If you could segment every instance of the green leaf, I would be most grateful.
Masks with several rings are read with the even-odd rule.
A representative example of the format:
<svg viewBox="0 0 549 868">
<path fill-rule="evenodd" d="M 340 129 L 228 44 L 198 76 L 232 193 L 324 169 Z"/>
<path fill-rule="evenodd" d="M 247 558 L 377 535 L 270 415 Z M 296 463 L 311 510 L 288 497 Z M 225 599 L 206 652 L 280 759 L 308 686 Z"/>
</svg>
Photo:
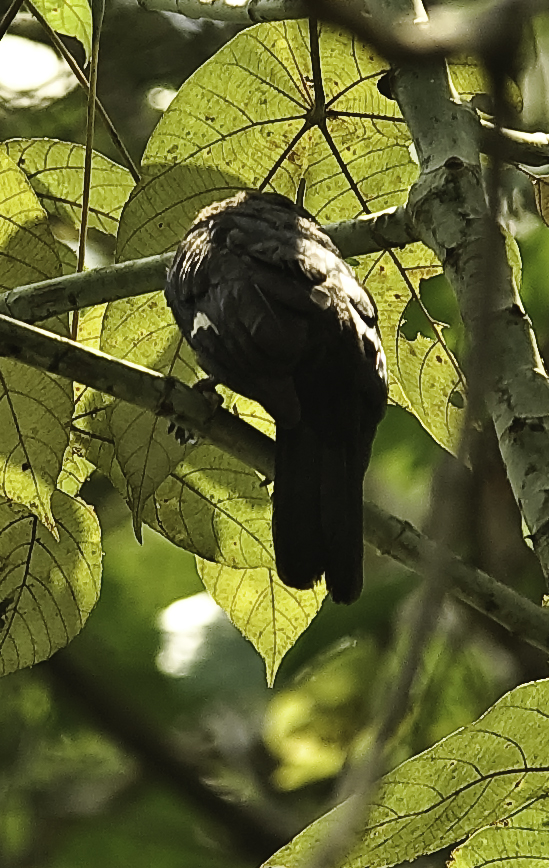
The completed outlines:
<svg viewBox="0 0 549 868">
<path fill-rule="evenodd" d="M 95 466 L 82 455 L 80 449 L 72 444 L 70 444 L 65 453 L 62 469 L 57 484 L 57 488 L 72 497 L 76 497 L 80 491 L 83 484 L 91 475 L 95 471 Z"/>
<path fill-rule="evenodd" d="M 91 52 L 92 26 L 92 16 L 90 6 L 87 0 L 33 0 L 36 6 L 53 30 L 58 33 L 78 39 L 83 46 L 88 60 Z"/>
<path fill-rule="evenodd" d="M 311 622 L 318 612 L 326 593 L 324 582 L 318 584 L 311 590 L 301 591 L 285 586 L 280 580 L 274 570 L 264 568 L 238 570 L 197 559 L 197 567 L 205 586 L 213 598 L 224 610 L 232 622 L 254 646 L 265 662 L 268 686 L 272 686 L 279 666 L 284 656 Z"/>
<path fill-rule="evenodd" d="M 201 375 L 190 347 L 183 341 L 161 292 L 149 296 L 127 299 L 108 305 L 104 315 L 100 349 L 110 354 L 148 367 L 168 375 L 174 375 L 188 384 L 194 384 Z M 129 499 L 133 514 L 135 535 L 140 539 L 142 515 L 145 504 L 159 486 L 182 461 L 182 447 L 168 430 L 167 422 L 151 413 L 121 401 L 108 402 L 107 421 L 114 444 L 116 459 L 126 479 Z"/>
<path fill-rule="evenodd" d="M 1 145 L 0 152 L 5 151 L 23 170 L 45 209 L 66 223 L 79 229 L 81 218 L 81 212 L 85 147 L 74 143 L 45 139 L 12 139 Z M 121 211 L 134 185 L 129 171 L 94 151 L 92 161 L 92 172 L 90 192 L 89 226 L 110 235 L 116 235 Z"/>
<path fill-rule="evenodd" d="M 48 373 L 34 370 L 15 361 L 3 359 L 0 368 L 0 493 L 29 508 L 52 532 L 56 533 L 50 502 L 62 464 L 63 455 L 68 443 L 68 432 L 73 409 L 72 388 L 69 382 Z M 47 222 L 46 216 L 24 174 L 5 154 L 0 153 L 0 286 L 5 289 L 57 276 L 61 271 L 55 243 Z M 67 324 L 62 320 L 56 319 L 46 322 L 45 327 L 66 334 Z"/>
<path fill-rule="evenodd" d="M 437 323 L 420 310 L 420 331 L 413 340 L 405 336 L 404 329 L 413 293 L 418 299 L 420 281 L 441 273 L 441 265 L 433 252 L 418 242 L 399 252 L 397 259 L 389 252 L 362 257 L 362 263 L 357 272 L 375 298 L 378 307 L 380 327 L 389 375 L 390 399 L 414 414 L 437 442 L 454 453 L 458 445 L 464 410 L 465 387 L 457 362 L 443 340 L 443 324 Z"/>
<path fill-rule="evenodd" d="M 26 508 L 4 499 L 0 501 L 0 674 L 4 675 L 46 659 L 73 639 L 81 630 L 99 595 L 102 556 L 99 524 L 92 507 L 57 490 L 51 501 L 60 538 L 58 542 Z"/>
<path fill-rule="evenodd" d="M 379 868 L 413 860 L 420 855 L 433 852 L 462 839 L 488 824 L 505 820 L 549 788 L 549 680 L 522 685 L 508 693 L 476 722 L 457 731 L 423 753 L 405 762 L 383 778 L 375 797 L 373 806 L 359 838 L 341 868 Z M 311 825 L 265 864 L 271 868 L 294 868 L 320 842 L 331 834 L 347 811 L 345 802 Z"/>
<path fill-rule="evenodd" d="M 47 223 L 46 215 L 39 203 L 25 175 L 9 157 L 0 148 L 0 290 L 6 290 L 58 276 L 61 270 L 55 241 Z"/>
<path fill-rule="evenodd" d="M 543 796 L 524 809 L 516 812 L 507 819 L 479 830 L 453 853 L 447 868 L 483 868 L 488 865 L 492 868 L 507 868 L 511 864 L 516 868 L 532 868 L 537 865 L 547 865 L 549 849 L 549 814 L 547 796 Z"/>
<path fill-rule="evenodd" d="M 185 446 L 182 462 L 159 487 L 152 499 L 147 502 L 143 515 L 144 521 L 175 544 L 210 560 L 237 568 L 274 567 L 271 530 L 272 509 L 269 493 L 256 473 L 239 461 L 211 445 L 203 444 Z"/>
<path fill-rule="evenodd" d="M 241 187 L 258 187 L 275 168 L 270 187 L 294 198 L 301 178 L 306 180 L 305 205 L 323 222 L 355 216 L 363 210 L 353 188 L 358 189 L 373 211 L 404 202 L 417 170 L 408 150 L 410 138 L 395 101 L 384 98 L 377 89 L 377 80 L 387 65 L 369 48 L 342 31 L 323 26 L 319 40 L 324 88 L 329 105 L 325 134 L 318 126 L 307 128 L 314 104 L 308 26 L 304 21 L 260 24 L 241 33 L 187 79 L 151 136 L 143 158 L 143 180 L 123 212 L 118 242 L 118 258 L 127 259 L 173 249 L 199 209 L 213 200 L 225 198 Z"/>
</svg>

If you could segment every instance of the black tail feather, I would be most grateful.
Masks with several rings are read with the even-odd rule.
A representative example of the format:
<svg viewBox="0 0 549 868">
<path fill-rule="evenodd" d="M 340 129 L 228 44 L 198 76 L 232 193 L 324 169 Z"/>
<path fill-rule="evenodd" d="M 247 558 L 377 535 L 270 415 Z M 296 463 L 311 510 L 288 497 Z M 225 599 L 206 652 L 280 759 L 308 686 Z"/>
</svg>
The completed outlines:
<svg viewBox="0 0 549 868">
<path fill-rule="evenodd" d="M 313 429 L 303 422 L 290 429 L 278 427 L 273 505 L 273 532 L 278 572 L 284 583 L 297 588 L 309 588 L 325 573 L 327 587 L 335 602 L 350 603 L 357 599 L 362 589 L 363 569 L 362 488 L 368 453 L 357 425 L 350 426 L 348 418 L 336 431 L 328 432 L 323 428 Z"/>
<path fill-rule="evenodd" d="M 276 440 L 275 483 L 273 497 L 273 535 L 278 573 L 284 583 L 292 587 L 303 589 L 310 588 L 321 576 L 324 571 L 324 561 L 320 506 L 320 478 L 322 462 L 321 446 L 314 431 L 302 422 L 291 428 L 277 427 Z"/>
</svg>

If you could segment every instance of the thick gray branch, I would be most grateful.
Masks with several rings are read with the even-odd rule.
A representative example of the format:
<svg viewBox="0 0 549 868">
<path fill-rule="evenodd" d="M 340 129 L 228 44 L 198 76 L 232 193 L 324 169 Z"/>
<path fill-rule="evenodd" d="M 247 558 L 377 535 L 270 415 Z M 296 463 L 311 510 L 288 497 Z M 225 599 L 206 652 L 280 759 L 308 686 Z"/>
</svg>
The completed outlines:
<svg viewBox="0 0 549 868">
<path fill-rule="evenodd" d="M 274 474 L 274 443 L 261 432 L 222 408 L 214 409 L 203 395 L 175 379 L 86 348 L 67 339 L 0 315 L 0 356 L 12 358 L 30 366 L 69 378 L 168 418 L 187 427 L 271 479 Z M 452 590 L 459 598 L 496 621 L 534 646 L 549 652 L 549 611 L 543 610 L 484 573 L 467 566 L 456 556 L 432 542 L 409 524 L 393 516 L 371 503 L 365 503 L 365 539 L 378 549 L 416 572 L 435 560 L 446 565 Z"/>
<path fill-rule="evenodd" d="M 437 254 L 456 294 L 464 321 L 477 349 L 470 372 L 470 391 L 476 388 L 484 390 L 511 486 L 533 540 L 544 573 L 549 578 L 549 381 L 539 354 L 530 322 L 524 313 L 506 256 L 504 239 L 491 220 L 481 177 L 478 119 L 470 107 L 452 101 L 445 65 L 434 62 L 394 68 L 393 90 L 413 138 L 422 174 L 410 192 L 409 207 L 420 238 Z M 383 0 L 371 0 L 375 5 Z"/>
</svg>

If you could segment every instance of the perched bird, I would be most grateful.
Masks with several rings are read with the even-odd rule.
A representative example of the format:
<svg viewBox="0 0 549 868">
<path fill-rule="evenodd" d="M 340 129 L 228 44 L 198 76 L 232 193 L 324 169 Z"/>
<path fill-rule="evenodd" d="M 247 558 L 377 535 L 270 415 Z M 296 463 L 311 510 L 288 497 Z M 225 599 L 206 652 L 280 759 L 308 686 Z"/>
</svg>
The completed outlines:
<svg viewBox="0 0 549 868">
<path fill-rule="evenodd" d="M 385 411 L 387 396 L 385 361 L 378 330 L 376 305 L 313 217 L 304 209 L 280 194 L 246 191 L 202 209 L 182 241 L 167 276 L 166 297 L 176 321 L 205 371 L 219 382 L 262 405 L 276 421 L 276 450 L 273 501 L 273 535 L 277 572 L 287 586 L 308 589 L 325 573 L 327 587 L 335 602 L 352 603 L 360 594 L 363 578 L 362 485 L 376 429 Z"/>
</svg>

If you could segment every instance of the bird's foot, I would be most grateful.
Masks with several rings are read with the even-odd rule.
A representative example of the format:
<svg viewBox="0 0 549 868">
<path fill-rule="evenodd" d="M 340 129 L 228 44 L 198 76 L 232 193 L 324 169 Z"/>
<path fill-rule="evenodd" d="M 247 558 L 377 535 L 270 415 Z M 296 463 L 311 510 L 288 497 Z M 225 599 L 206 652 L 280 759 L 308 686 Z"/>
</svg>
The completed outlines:
<svg viewBox="0 0 549 868">
<path fill-rule="evenodd" d="M 180 426 L 174 422 L 170 422 L 168 426 L 168 434 L 173 434 L 175 438 L 181 446 L 192 445 L 196 445 L 199 439 L 192 431 Z"/>
</svg>

